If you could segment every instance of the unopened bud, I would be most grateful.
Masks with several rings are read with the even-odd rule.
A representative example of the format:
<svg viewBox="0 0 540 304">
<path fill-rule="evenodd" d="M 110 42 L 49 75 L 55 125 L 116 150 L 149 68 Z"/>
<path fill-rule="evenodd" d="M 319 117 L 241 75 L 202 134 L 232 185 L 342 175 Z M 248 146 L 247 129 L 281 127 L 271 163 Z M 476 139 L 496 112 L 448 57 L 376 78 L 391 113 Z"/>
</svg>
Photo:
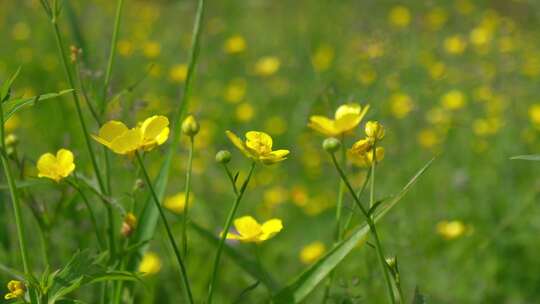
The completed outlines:
<svg viewBox="0 0 540 304">
<path fill-rule="evenodd" d="M 385 132 L 383 125 L 376 121 L 368 121 L 365 127 L 365 131 L 366 135 L 370 138 L 380 140 L 384 138 Z"/>
<path fill-rule="evenodd" d="M 336 152 L 340 147 L 341 146 L 341 142 L 338 139 L 331 137 L 324 140 L 322 146 L 325 151 L 332 153 Z"/>
<path fill-rule="evenodd" d="M 200 126 L 198 122 L 196 120 L 193 115 L 189 115 L 182 123 L 182 132 L 186 135 L 192 137 L 196 135 L 199 131 L 200 130 Z"/>
<path fill-rule="evenodd" d="M 225 150 L 220 150 L 222 151 L 217 152 L 215 158 L 217 163 L 225 164 L 229 163 L 231 159 L 231 154 L 229 151 Z"/>
</svg>

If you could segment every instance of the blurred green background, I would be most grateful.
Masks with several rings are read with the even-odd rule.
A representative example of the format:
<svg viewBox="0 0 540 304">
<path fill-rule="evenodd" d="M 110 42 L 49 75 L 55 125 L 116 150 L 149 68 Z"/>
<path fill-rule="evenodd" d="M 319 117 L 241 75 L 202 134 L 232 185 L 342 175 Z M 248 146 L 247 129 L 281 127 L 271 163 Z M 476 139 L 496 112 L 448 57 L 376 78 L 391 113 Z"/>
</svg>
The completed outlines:
<svg viewBox="0 0 540 304">
<path fill-rule="evenodd" d="M 436 155 L 438 159 L 415 187 L 379 226 L 387 253 L 398 257 L 406 296 L 411 297 L 417 285 L 430 303 L 534 303 L 540 300 L 540 268 L 539 253 L 540 210 L 536 207 L 540 183 L 537 164 L 508 160 L 512 156 L 540 151 L 540 2 L 532 0 L 466 1 L 299 1 L 207 1 L 207 13 L 203 22 L 202 47 L 189 111 L 201 121 L 201 132 L 196 139 L 193 220 L 217 232 L 233 199 L 226 176 L 214 162 L 214 153 L 222 148 L 234 149 L 223 134 L 228 128 L 239 134 L 249 130 L 262 130 L 272 135 L 276 147 L 291 149 L 290 159 L 274 167 L 259 168 L 238 215 L 254 214 L 257 219 L 282 218 L 285 228 L 277 237 L 260 245 L 261 262 L 284 284 L 306 267 L 298 257 L 303 247 L 318 240 L 331 247 L 338 178 L 321 146 L 322 137 L 306 127 L 310 115 L 332 116 L 338 106 L 349 101 L 372 106 L 367 118 L 381 121 L 388 131 L 384 143 L 386 155 L 377 172 L 377 197 L 395 194 L 423 164 Z M 185 78 L 196 1 L 126 1 L 106 116 L 132 124 L 152 114 L 170 115 L 178 103 Z M 0 1 L 0 79 L 4 79 L 22 67 L 13 95 L 28 96 L 67 89 L 50 25 L 37 0 Z M 33 162 L 40 154 L 66 147 L 74 151 L 79 172 L 92 173 L 70 96 L 40 103 L 8 122 L 8 129 L 20 138 L 18 153 Z M 98 96 L 103 80 L 115 14 L 115 0 L 66 1 L 60 26 L 68 44 L 82 48 L 81 75 L 91 100 Z M 338 269 L 334 297 L 335 303 L 385 303 L 384 279 L 374 267 L 376 253 L 367 246 L 354 251 Z M 80 201 L 60 209 L 61 217 L 51 231 L 50 257 L 53 268 L 65 264 L 78 248 L 96 248 L 86 211 Z M 178 278 L 163 237 L 157 237 L 150 246 L 163 260 L 160 272 L 147 278 L 150 292 L 139 292 L 138 303 L 179 303 Z M 196 296 L 205 294 L 214 248 L 191 232 L 193 237 L 189 266 Z M 7 192 L 3 190 L 0 207 L 2 244 L 0 262 L 16 269 L 20 264 Z M 222 264 L 217 303 L 227 303 L 254 281 L 225 257 Z M 127 205 L 136 174 L 130 161 L 113 155 L 114 194 Z M 39 204 L 51 209 L 64 205 L 75 194 L 65 187 L 41 186 L 34 190 Z M 183 190 L 187 142 L 183 140 L 167 192 L 173 195 Z M 261 285 L 248 296 L 244 303 L 266 303 L 269 297 Z M 234 150 L 232 167 L 245 173 L 249 162 Z M 158 171 L 163 151 L 149 155 L 148 163 L 154 175 Z M 37 252 L 30 259 L 40 266 L 39 238 L 32 233 L 29 246 Z M 363 170 L 349 169 L 358 186 L 366 175 Z M 78 294 L 89 303 L 95 301 L 89 287 Z M 320 301 L 323 285 L 305 303 Z M 36 223 L 29 215 L 25 220 L 31 232 Z M 92 134 L 100 128 L 87 116 Z M 252 246 L 238 245 L 246 254 L 253 254 Z M 453 232 L 443 225 L 451 220 L 456 228 Z M 170 214 L 177 229 L 181 218 Z M 140 204 L 146 195 L 139 193 L 135 199 Z M 10 279 L 1 273 L 1 283 Z M 355 136 L 345 142 L 350 147 Z M 30 165 L 28 175 L 36 175 Z M 356 138 L 363 134 L 359 127 Z"/>
</svg>

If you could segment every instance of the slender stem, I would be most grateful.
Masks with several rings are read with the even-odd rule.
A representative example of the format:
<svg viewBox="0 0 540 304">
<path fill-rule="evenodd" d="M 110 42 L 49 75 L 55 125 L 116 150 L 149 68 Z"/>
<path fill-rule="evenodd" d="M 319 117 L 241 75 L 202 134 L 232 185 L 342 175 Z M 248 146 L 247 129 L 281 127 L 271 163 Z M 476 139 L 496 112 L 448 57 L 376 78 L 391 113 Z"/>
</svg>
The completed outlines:
<svg viewBox="0 0 540 304">
<path fill-rule="evenodd" d="M 374 238 L 381 269 L 383 272 L 387 286 L 388 291 L 388 295 L 391 303 L 396 304 L 392 285 L 388 271 L 386 262 L 384 256 L 383 250 L 376 228 L 373 218 L 369 214 L 365 207 L 361 203 L 349 181 L 336 159 L 335 155 L 331 153 L 332 160 L 342 180 L 343 180 L 355 202 L 361 211 L 365 218 L 370 228 L 370 230 Z M 374 177 L 373 172 L 372 171 L 371 182 L 373 185 Z"/>
<path fill-rule="evenodd" d="M 371 172 L 372 171 L 368 171 L 367 175 L 363 183 L 362 187 L 358 190 L 357 194 L 356 194 L 358 198 L 362 197 L 362 196 L 365 191 L 370 180 Z M 345 233 L 348 229 L 352 220 L 353 214 L 354 216 L 354 210 L 351 210 L 347 219 L 344 224 L 344 226 L 342 230 L 342 233 L 341 237 L 342 239 Z"/>
<path fill-rule="evenodd" d="M 236 183 L 232 174 L 227 164 L 223 164 L 225 170 L 233 188 L 234 194 L 237 195 L 238 195 L 238 189 L 236 185 Z"/>
<path fill-rule="evenodd" d="M 184 211 L 183 221 L 182 228 L 182 243 L 183 255 L 185 259 L 187 258 L 188 244 L 187 227 L 189 219 L 189 202 L 191 187 L 192 164 L 193 160 L 194 144 L 194 137 L 190 135 L 190 144 L 188 160 L 188 166 L 186 172 L 185 192 Z"/>
<path fill-rule="evenodd" d="M 155 191 L 150 178 L 145 167 L 142 159 L 139 152 L 137 150 L 135 153 L 138 163 L 143 174 L 145 180 L 149 188 L 154 201 L 155 205 L 159 212 L 161 218 L 165 227 L 169 241 L 174 251 L 180 270 L 182 280 L 184 284 L 189 303 L 193 304 L 194 302 L 189 281 L 185 265 L 184 264 L 179 250 L 170 228 L 169 224 L 167 220 L 158 197 Z"/>
<path fill-rule="evenodd" d="M 216 278 L 217 279 L 220 260 L 221 256 L 224 246 L 227 235 L 230 229 L 235 215 L 245 191 L 253 173 L 256 164 L 257 163 L 253 162 L 247 177 L 240 189 L 231 209 L 226 220 L 224 229 L 221 235 L 213 266 L 212 276 L 211 277 L 206 304 L 211 304 L 214 291 L 217 284 Z"/>
<path fill-rule="evenodd" d="M 23 266 L 24 271 L 26 275 L 31 275 L 31 268 L 29 262 L 28 254 L 26 246 L 26 240 L 24 232 L 24 224 L 22 220 L 21 208 L 21 204 L 18 192 L 10 165 L 8 156 L 6 156 L 4 118 L 3 108 L 0 104 L 0 148 L 1 146 L 0 156 L 5 176 L 8 183 L 15 219 L 16 226 Z"/>
<path fill-rule="evenodd" d="M 377 149 L 376 142 L 376 138 L 373 144 L 372 152 L 371 171 L 370 195 L 369 207 L 372 208 L 375 202 L 375 175 L 375 169 L 377 160 L 376 157 L 376 147 Z"/>
<path fill-rule="evenodd" d="M 105 75 L 104 83 L 100 103 L 100 113 L 102 116 L 105 110 L 107 90 L 108 90 L 112 74 L 117 46 L 118 36 L 120 25 L 121 18 L 123 10 L 123 6 L 124 0 L 118 0 L 117 4 L 117 8 L 115 18 L 113 35 L 111 40 L 110 51 L 108 60 L 107 69 Z"/>
</svg>

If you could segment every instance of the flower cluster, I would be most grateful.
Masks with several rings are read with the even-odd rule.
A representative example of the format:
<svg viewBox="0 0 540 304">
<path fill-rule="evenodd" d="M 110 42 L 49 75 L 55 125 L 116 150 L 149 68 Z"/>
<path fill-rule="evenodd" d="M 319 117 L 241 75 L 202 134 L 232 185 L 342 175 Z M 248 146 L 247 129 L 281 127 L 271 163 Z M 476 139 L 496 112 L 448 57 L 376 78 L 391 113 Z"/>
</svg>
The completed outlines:
<svg viewBox="0 0 540 304">
<path fill-rule="evenodd" d="M 366 122 L 365 130 L 366 138 L 356 141 L 348 151 L 349 159 L 356 165 L 363 167 L 370 167 L 375 159 L 377 163 L 383 160 L 385 151 L 383 147 L 377 145 L 384 138 L 385 132 L 384 127 L 379 122 L 371 121 Z"/>
</svg>

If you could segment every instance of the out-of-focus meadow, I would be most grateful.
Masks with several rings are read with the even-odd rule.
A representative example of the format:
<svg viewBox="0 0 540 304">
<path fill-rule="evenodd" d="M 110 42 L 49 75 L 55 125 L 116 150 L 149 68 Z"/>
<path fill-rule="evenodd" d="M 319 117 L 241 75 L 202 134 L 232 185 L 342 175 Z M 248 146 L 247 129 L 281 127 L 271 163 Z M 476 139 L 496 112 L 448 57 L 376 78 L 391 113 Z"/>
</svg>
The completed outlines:
<svg viewBox="0 0 540 304">
<path fill-rule="evenodd" d="M 371 105 L 365 120 L 377 120 L 385 125 L 385 158 L 377 167 L 377 197 L 395 195 L 424 164 L 436 155 L 434 163 L 398 205 L 377 226 L 387 255 L 397 255 L 404 292 L 409 300 L 417 286 L 429 303 L 536 303 L 540 298 L 540 260 L 538 192 L 540 185 L 540 167 L 532 163 L 509 160 L 512 156 L 540 151 L 540 2 L 532 0 L 494 1 L 275 1 L 255 0 L 251 1 L 208 1 L 200 35 L 201 45 L 188 111 L 200 121 L 200 132 L 196 137 L 193 163 L 191 219 L 218 235 L 234 197 L 223 168 L 214 161 L 216 151 L 227 148 L 234 154 L 230 165 L 246 176 L 249 164 L 225 137 L 225 129 L 241 134 L 250 130 L 263 130 L 273 137 L 275 146 L 290 150 L 289 159 L 277 165 L 257 169 L 236 216 L 249 214 L 261 220 L 277 217 L 283 221 L 283 230 L 272 239 L 253 247 L 232 244 L 249 256 L 256 251 L 261 264 L 281 283 L 288 282 L 333 246 L 338 176 L 320 142 L 325 138 L 306 126 L 311 115 L 332 116 L 337 106 L 349 102 Z M 172 117 L 183 92 L 197 1 L 175 0 L 125 0 L 105 118 L 121 120 L 129 125 L 155 114 Z M 38 0 L 0 1 L 0 79 L 5 80 L 22 67 L 11 96 L 30 96 L 69 89 L 50 24 Z M 6 121 L 6 132 L 18 136 L 17 154 L 27 159 L 26 175 L 36 177 L 35 163 L 41 154 L 65 147 L 74 152 L 78 172 L 91 176 L 93 171 L 70 94 L 41 102 Z M 80 75 L 90 99 L 98 98 L 105 75 L 115 17 L 116 0 L 64 1 L 60 26 L 66 49 L 71 45 L 81 48 Z M 57 215 L 49 232 L 48 256 L 52 271 L 67 263 L 78 249 L 98 249 L 87 211 L 75 192 L 65 185 L 42 184 L 25 190 L 33 192 L 37 206 Z M 384 278 L 376 266 L 377 260 L 372 246 L 357 247 L 336 269 L 331 301 L 338 303 L 386 303 Z M 161 227 L 148 247 L 159 261 L 147 260 L 155 274 L 142 276 L 146 286 L 136 291 L 136 303 L 179 303 L 182 295 L 174 259 Z M 207 290 L 215 247 L 192 230 L 187 267 L 194 294 L 201 304 Z M 140 172 L 130 159 L 111 154 L 112 191 L 124 208 L 146 200 L 146 190 L 131 192 Z M 0 264 L 20 269 L 19 247 L 7 187 L 3 188 L 0 207 Z M 215 296 L 216 303 L 229 303 L 255 281 L 225 255 L 221 261 L 219 285 Z M 182 137 L 165 194 L 170 198 L 184 190 L 189 141 Z M 35 232 L 36 223 L 24 201 L 22 209 L 31 261 L 36 272 L 43 271 L 40 236 Z M 166 150 L 159 148 L 145 158 L 151 176 L 157 175 Z M 259 286 L 245 295 L 244 303 L 268 303 L 265 287 Z M 97 304 L 96 287 L 85 287 L 75 293 L 80 300 Z M 180 240 L 181 215 L 167 212 L 175 236 Z M 348 168 L 353 183 L 358 187 L 366 177 L 366 170 Z M 92 198 L 99 226 L 105 223 L 105 210 L 97 198 Z M 83 102 L 89 133 L 96 134 L 100 126 L 93 121 Z M 304 302 L 315 303 L 323 296 L 324 282 Z M 2 286 L 12 278 L 4 272 L 0 274 Z M 348 136 L 343 143 L 348 148 L 356 138 Z M 346 193 L 345 206 L 353 206 L 353 199 Z M 361 137 L 362 126 L 354 132 Z"/>
</svg>

